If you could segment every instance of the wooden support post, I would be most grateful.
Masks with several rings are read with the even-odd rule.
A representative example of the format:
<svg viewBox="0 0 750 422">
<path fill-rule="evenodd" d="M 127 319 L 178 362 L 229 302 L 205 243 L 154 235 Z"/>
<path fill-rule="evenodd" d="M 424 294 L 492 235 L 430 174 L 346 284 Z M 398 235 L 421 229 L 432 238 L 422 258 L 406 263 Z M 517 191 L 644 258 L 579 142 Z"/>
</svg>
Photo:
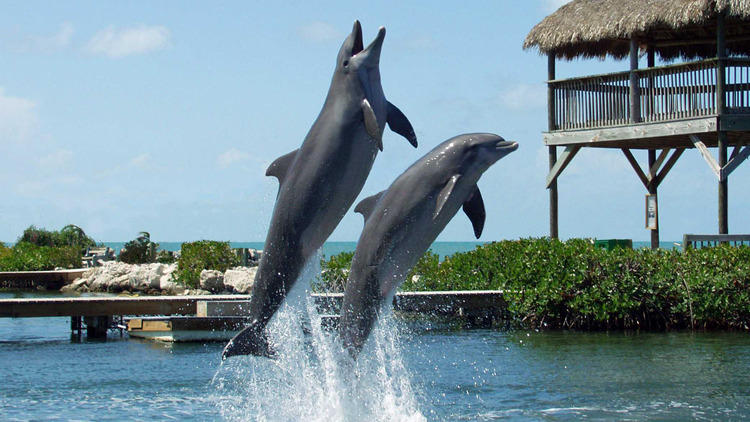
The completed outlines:
<svg viewBox="0 0 750 422">
<path fill-rule="evenodd" d="M 655 196 L 658 204 L 658 197 L 657 193 L 658 187 L 658 172 L 659 168 L 668 155 L 669 149 L 663 149 L 658 159 L 656 157 L 656 151 L 653 149 L 648 149 L 649 183 L 647 187 L 649 194 Z M 647 115 L 652 115 L 654 112 L 653 81 L 653 77 L 650 73 L 649 76 L 647 91 L 648 105 Z M 656 229 L 650 230 L 651 249 L 658 249 L 660 237 L 659 234 L 659 218 L 657 212 L 656 221 Z M 655 64 L 655 53 L 653 45 L 649 44 L 647 48 L 647 67 L 652 68 Z"/>
<path fill-rule="evenodd" d="M 94 338 L 106 338 L 108 330 L 112 322 L 112 316 L 95 316 L 91 317 L 87 316 L 83 318 L 86 325 L 87 338 L 93 339 Z"/>
<path fill-rule="evenodd" d="M 554 239 L 559 238 L 558 225 L 558 196 L 557 181 L 555 177 L 554 182 L 548 185 L 549 193 L 549 200 L 550 204 L 549 211 L 550 237 Z M 548 130 L 552 131 L 556 129 L 555 114 L 556 105 L 553 87 L 548 83 L 548 94 L 547 98 L 548 104 Z M 548 53 L 548 81 L 555 80 L 555 57 L 554 53 Z M 557 161 L 557 152 L 555 146 L 549 146 L 549 166 L 551 172 Z"/>
<path fill-rule="evenodd" d="M 658 205 L 658 196 L 657 194 L 658 184 L 653 182 L 657 179 L 657 174 L 658 166 L 656 166 L 656 151 L 650 148 L 648 152 L 649 180 L 648 189 L 649 194 L 655 196 Z M 659 248 L 659 218 L 657 212 L 656 219 L 656 228 L 651 230 L 650 231 L 651 248 L 655 250 Z"/>
<path fill-rule="evenodd" d="M 559 160 L 555 160 L 555 162 L 550 171 L 548 175 L 546 185 L 548 189 L 557 179 L 562 172 L 567 166 L 577 153 L 580 150 L 581 146 L 576 145 L 572 146 L 567 146 L 560 156 Z"/>
<path fill-rule="evenodd" d="M 638 74 L 635 72 L 638 68 L 638 44 L 635 39 L 631 38 L 630 43 L 630 66 L 629 85 L 630 119 L 630 123 L 637 123 L 641 121 L 640 102 L 640 91 Z"/>
<path fill-rule="evenodd" d="M 71 338 L 73 341 L 80 342 L 81 338 L 82 330 L 82 324 L 80 316 L 71 316 Z"/>
<path fill-rule="evenodd" d="M 723 12 L 718 14 L 717 19 L 717 70 L 716 78 L 717 82 L 716 91 L 716 97 L 717 113 L 719 116 L 719 120 L 723 119 L 725 111 L 725 67 L 726 63 L 725 30 L 725 17 Z M 719 177 L 718 194 L 718 234 L 728 234 L 728 177 L 722 177 L 720 173 Z M 718 130 L 718 165 L 721 170 L 727 165 L 727 153 L 728 141 L 726 132 Z"/>
</svg>

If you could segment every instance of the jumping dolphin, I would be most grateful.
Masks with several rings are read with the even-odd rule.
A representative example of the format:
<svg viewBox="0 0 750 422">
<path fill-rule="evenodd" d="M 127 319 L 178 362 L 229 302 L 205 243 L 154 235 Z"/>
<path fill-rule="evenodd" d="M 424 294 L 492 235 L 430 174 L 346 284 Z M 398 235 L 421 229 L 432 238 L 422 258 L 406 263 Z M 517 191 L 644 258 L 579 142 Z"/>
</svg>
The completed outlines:
<svg viewBox="0 0 750 422">
<path fill-rule="evenodd" d="M 391 302 L 396 290 L 411 269 L 461 207 L 470 219 L 477 239 L 481 234 L 485 219 L 485 209 L 477 183 L 484 171 L 501 158 L 517 149 L 518 143 L 504 141 L 502 137 L 486 133 L 475 133 L 456 136 L 442 143 L 416 162 L 395 180 L 387 190 L 362 200 L 354 209 L 365 217 L 365 225 L 357 244 L 345 290 L 340 320 L 339 332 L 342 343 L 354 359 L 360 352 L 376 320 L 383 304 Z"/>
<path fill-rule="evenodd" d="M 380 27 L 377 36 L 368 47 L 363 49 L 361 25 L 355 20 L 352 32 L 345 40 L 338 54 L 335 71 L 323 108 L 299 149 L 280 157 L 269 166 L 265 175 L 277 177 L 280 185 L 266 242 L 253 287 L 248 316 L 251 323 L 228 343 L 223 352 L 223 359 L 234 355 L 249 354 L 267 356 L 274 355 L 266 336 L 266 325 L 280 306 L 308 260 L 323 244 L 341 220 L 360 192 L 370 171 L 378 151 L 383 149 L 382 134 L 386 124 L 416 147 L 417 141 L 412 125 L 399 109 L 385 99 L 380 80 L 379 63 L 386 28 Z"/>
</svg>

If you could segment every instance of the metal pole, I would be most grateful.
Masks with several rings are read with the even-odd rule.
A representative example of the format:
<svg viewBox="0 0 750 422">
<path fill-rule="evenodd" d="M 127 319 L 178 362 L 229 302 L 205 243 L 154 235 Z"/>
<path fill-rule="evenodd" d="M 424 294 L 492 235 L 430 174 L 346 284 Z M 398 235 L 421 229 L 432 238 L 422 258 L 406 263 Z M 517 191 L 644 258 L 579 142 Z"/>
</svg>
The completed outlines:
<svg viewBox="0 0 750 422">
<path fill-rule="evenodd" d="M 555 113 L 556 106 L 555 101 L 554 90 L 549 81 L 555 80 L 555 55 L 551 51 L 548 55 L 548 88 L 547 92 L 548 112 L 548 131 L 556 130 Z M 549 208 L 550 237 L 554 239 L 559 239 L 558 224 L 558 196 L 557 179 L 555 179 L 549 187 L 549 196 L 550 210 Z M 556 146 L 548 146 L 549 162 L 549 168 L 552 169 L 557 160 Z"/>
</svg>

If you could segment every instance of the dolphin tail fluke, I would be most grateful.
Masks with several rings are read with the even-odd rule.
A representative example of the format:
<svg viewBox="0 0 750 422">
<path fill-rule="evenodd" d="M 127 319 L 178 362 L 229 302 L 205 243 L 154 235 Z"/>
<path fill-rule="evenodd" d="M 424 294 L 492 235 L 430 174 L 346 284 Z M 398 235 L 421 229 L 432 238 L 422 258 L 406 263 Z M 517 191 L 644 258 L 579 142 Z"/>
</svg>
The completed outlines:
<svg viewBox="0 0 750 422">
<path fill-rule="evenodd" d="M 264 327 L 260 324 L 254 323 L 244 329 L 233 338 L 225 347 L 222 354 L 222 361 L 234 355 L 252 355 L 272 358 L 276 355 L 269 343 Z"/>
<path fill-rule="evenodd" d="M 389 102 L 388 103 L 387 123 L 390 129 L 404 137 L 416 148 L 418 145 L 416 135 L 411 124 L 405 115 L 396 106 Z"/>
</svg>

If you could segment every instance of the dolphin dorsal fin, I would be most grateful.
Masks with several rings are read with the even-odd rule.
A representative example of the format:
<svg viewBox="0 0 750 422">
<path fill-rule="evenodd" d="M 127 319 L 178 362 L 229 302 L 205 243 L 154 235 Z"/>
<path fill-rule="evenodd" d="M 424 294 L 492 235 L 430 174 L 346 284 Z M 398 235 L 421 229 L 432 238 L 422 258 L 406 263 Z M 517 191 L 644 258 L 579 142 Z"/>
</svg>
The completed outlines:
<svg viewBox="0 0 750 422">
<path fill-rule="evenodd" d="M 289 168 L 292 164 L 299 150 L 297 149 L 280 157 L 270 164 L 266 171 L 266 176 L 273 176 L 278 179 L 280 184 L 283 183 Z"/>
<path fill-rule="evenodd" d="M 387 115 L 387 123 L 390 129 L 404 137 L 416 148 L 418 145 L 416 135 L 411 124 L 405 115 L 396 106 L 389 102 L 387 104 L 388 108 Z"/>
<path fill-rule="evenodd" d="M 379 150 L 383 152 L 382 134 L 375 113 L 370 104 L 366 98 L 362 100 L 361 106 L 363 113 L 365 128 L 367 132 L 376 142 Z"/>
<path fill-rule="evenodd" d="M 456 184 L 461 176 L 459 175 L 453 175 L 439 193 L 437 198 L 436 207 L 433 215 L 433 219 L 437 217 L 450 196 Z"/>
<path fill-rule="evenodd" d="M 481 194 L 477 185 L 475 185 L 473 191 L 463 204 L 463 211 L 468 217 L 472 224 L 475 236 L 478 239 L 481 235 L 485 221 L 486 215 L 483 200 Z"/>
<path fill-rule="evenodd" d="M 381 191 L 381 192 L 363 199 L 363 200 L 358 203 L 355 208 L 354 211 L 363 215 L 365 220 L 367 220 L 371 214 L 377 202 L 381 198 L 385 191 Z"/>
</svg>

